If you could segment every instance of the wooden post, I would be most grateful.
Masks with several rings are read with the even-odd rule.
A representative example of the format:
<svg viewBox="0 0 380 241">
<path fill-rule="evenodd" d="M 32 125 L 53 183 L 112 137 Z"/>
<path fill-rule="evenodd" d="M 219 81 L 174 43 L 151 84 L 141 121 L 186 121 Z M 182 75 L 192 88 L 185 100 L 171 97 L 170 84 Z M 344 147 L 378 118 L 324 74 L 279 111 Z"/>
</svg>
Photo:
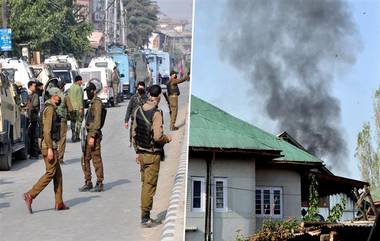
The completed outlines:
<svg viewBox="0 0 380 241">
<path fill-rule="evenodd" d="M 337 239 L 335 239 L 337 235 L 337 232 L 335 231 L 331 231 L 329 235 L 329 241 L 333 241 Z"/>
<path fill-rule="evenodd" d="M 377 215 L 377 211 L 375 206 L 371 195 L 369 190 L 368 186 L 364 185 L 366 186 L 364 186 L 366 195 L 370 204 L 371 208 L 372 209 L 375 216 Z"/>
</svg>

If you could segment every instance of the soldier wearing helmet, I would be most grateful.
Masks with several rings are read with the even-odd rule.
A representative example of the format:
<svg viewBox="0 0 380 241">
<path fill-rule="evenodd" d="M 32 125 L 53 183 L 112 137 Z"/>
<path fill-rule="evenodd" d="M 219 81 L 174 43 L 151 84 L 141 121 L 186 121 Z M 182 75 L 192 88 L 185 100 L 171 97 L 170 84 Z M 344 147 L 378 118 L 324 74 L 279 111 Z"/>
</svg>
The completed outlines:
<svg viewBox="0 0 380 241">
<path fill-rule="evenodd" d="M 84 174 L 85 184 L 78 190 L 81 192 L 91 191 L 92 192 L 99 192 L 103 191 L 103 184 L 104 176 L 102 159 L 101 154 L 101 146 L 102 134 L 101 129 L 104 123 L 106 110 L 101 100 L 96 94 L 102 89 L 101 83 L 96 80 L 91 80 L 85 89 L 87 96 L 90 101 L 89 107 L 85 117 L 85 126 L 87 134 L 85 138 L 86 144 L 85 142 L 84 154 L 82 158 L 82 169 Z M 95 170 L 97 180 L 96 184 L 93 188 L 91 177 L 91 172 L 90 163 L 91 159 Z"/>
</svg>

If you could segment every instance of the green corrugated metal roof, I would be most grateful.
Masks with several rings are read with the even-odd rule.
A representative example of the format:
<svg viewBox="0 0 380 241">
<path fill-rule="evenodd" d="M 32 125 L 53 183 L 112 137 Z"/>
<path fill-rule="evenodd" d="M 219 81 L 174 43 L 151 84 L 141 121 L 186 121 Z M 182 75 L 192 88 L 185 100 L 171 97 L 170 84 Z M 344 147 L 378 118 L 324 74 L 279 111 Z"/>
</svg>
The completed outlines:
<svg viewBox="0 0 380 241">
<path fill-rule="evenodd" d="M 275 160 L 306 162 L 322 162 L 321 160 L 281 139 L 254 126 L 237 118 L 218 108 L 192 95 L 191 102 L 190 130 L 189 145 L 192 147 L 216 148 L 229 149 L 258 150 L 280 150 L 283 157 L 278 158 Z"/>
</svg>

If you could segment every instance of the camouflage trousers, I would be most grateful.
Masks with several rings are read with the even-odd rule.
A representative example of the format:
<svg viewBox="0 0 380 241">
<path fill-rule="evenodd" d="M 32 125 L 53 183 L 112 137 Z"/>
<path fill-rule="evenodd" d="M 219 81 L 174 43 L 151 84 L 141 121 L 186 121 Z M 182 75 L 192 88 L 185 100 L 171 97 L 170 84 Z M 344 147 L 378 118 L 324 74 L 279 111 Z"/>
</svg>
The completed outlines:
<svg viewBox="0 0 380 241">
<path fill-rule="evenodd" d="M 79 140 L 80 136 L 80 132 L 83 119 L 83 117 L 79 111 L 74 111 L 74 113 L 71 119 L 71 124 L 72 136 L 72 140 Z"/>
</svg>

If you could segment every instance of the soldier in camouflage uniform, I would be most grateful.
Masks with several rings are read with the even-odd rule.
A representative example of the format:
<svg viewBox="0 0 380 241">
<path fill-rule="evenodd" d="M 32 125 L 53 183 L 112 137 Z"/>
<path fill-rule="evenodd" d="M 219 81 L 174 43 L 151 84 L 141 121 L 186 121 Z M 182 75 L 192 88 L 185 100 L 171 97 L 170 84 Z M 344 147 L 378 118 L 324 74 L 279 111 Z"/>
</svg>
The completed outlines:
<svg viewBox="0 0 380 241">
<path fill-rule="evenodd" d="M 82 84 L 82 77 L 80 76 L 76 76 L 75 78 L 75 82 L 70 88 L 68 91 L 68 96 L 72 105 L 73 110 L 72 111 L 70 115 L 71 116 L 70 120 L 71 122 L 72 138 L 72 142 L 76 142 L 80 140 L 80 130 L 83 119 L 84 112 L 83 97 L 83 91 L 81 86 Z"/>
<path fill-rule="evenodd" d="M 64 92 L 65 82 L 63 81 L 59 81 L 58 86 L 61 91 L 60 96 L 61 101 L 57 106 L 57 114 L 60 119 L 61 119 L 60 134 L 60 139 L 58 145 L 58 160 L 60 164 L 64 164 L 64 155 L 66 144 L 67 129 L 67 125 L 68 113 L 73 111 L 73 110 L 70 99 Z"/>
</svg>

